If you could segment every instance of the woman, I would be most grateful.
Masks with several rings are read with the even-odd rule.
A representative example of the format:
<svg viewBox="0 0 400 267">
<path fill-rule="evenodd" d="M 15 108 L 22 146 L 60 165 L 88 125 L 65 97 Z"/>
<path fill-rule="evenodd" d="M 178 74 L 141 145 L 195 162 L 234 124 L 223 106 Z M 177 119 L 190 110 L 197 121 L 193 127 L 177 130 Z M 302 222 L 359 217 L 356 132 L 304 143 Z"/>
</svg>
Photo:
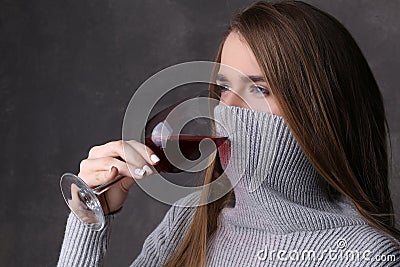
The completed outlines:
<svg viewBox="0 0 400 267">
<path fill-rule="evenodd" d="M 222 104 L 216 107 L 214 116 L 224 123 L 231 142 L 233 168 L 227 169 L 227 151 L 221 147 L 219 155 L 206 172 L 205 183 L 209 183 L 225 171 L 229 179 L 238 179 L 237 174 L 247 165 L 254 171 L 245 174 L 230 193 L 212 203 L 194 208 L 172 207 L 159 225 L 145 241 L 142 251 L 131 266 L 314 266 L 399 266 L 400 255 L 399 244 L 400 232 L 395 227 L 395 219 L 388 184 L 387 123 L 381 94 L 371 71 L 361 51 L 347 30 L 334 18 L 310 5 L 297 1 L 275 3 L 258 2 L 249 6 L 234 18 L 220 45 L 216 61 L 234 68 L 254 79 L 254 83 L 243 90 L 232 76 L 217 73 L 217 85 L 210 88 L 220 94 Z M 106 250 L 109 231 L 115 212 L 120 209 L 133 182 L 126 163 L 116 158 L 124 157 L 121 140 L 92 148 L 87 159 L 82 162 L 79 175 L 92 187 L 114 178 L 119 174 L 128 177 L 105 193 L 102 200 L 108 214 L 106 228 L 100 232 L 90 232 L 71 214 L 69 218 L 59 262 L 59 266 L 99 265 Z M 133 176 L 139 179 L 152 173 L 150 166 L 158 162 L 152 150 L 133 140 L 130 145 L 137 161 L 128 163 L 137 168 Z M 190 195 L 177 202 L 184 205 L 200 201 L 198 195 Z M 253 181 L 261 181 L 256 188 L 252 187 Z M 205 198 L 211 192 L 204 192 L 200 197 Z"/>
</svg>

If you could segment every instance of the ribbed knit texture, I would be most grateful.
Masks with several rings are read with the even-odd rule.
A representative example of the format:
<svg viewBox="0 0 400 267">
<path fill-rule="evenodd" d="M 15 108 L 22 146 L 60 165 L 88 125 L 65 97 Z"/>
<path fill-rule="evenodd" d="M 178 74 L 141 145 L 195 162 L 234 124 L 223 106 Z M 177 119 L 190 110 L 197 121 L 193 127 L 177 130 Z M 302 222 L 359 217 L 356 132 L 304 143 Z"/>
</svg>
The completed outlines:
<svg viewBox="0 0 400 267">
<path fill-rule="evenodd" d="M 368 225 L 344 196 L 334 199 L 326 193 L 327 184 L 312 166 L 299 147 L 282 117 L 258 111 L 237 107 L 219 105 L 214 110 L 218 134 L 229 135 L 229 141 L 219 148 L 221 163 L 234 188 L 235 204 L 222 209 L 216 230 L 207 245 L 207 266 L 400 266 L 400 252 L 387 237 Z M 140 254 L 133 262 L 131 266 L 161 266 L 176 249 L 183 239 L 192 219 L 195 208 L 178 206 L 198 203 L 199 193 L 193 193 L 177 202 L 167 213 L 162 221 L 146 240 Z M 105 229 L 100 232 L 94 232 L 84 227 L 74 216 L 70 214 L 58 266 L 100 266 L 106 249 L 113 218 L 108 215 Z M 374 260 L 374 256 L 386 257 L 385 261 Z M 388 259 L 392 254 L 395 258 Z"/>
</svg>

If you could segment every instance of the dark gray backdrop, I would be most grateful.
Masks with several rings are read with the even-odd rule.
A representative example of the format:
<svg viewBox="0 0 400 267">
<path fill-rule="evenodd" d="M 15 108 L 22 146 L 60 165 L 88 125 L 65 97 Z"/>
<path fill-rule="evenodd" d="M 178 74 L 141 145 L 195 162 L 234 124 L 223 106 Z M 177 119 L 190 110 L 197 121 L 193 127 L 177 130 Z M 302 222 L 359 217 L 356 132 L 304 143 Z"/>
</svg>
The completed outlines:
<svg viewBox="0 0 400 267">
<path fill-rule="evenodd" d="M 79 161 L 85 158 L 90 147 L 121 138 L 122 119 L 126 107 L 136 88 L 151 75 L 167 66 L 186 61 L 197 60 L 212 60 L 219 40 L 233 12 L 251 1 L 93 1 L 65 1 L 43 0 L 29 1 L 1 0 L 0 5 L 0 107 L 1 142 L 0 167 L 1 179 L 0 266 L 54 266 L 57 260 L 68 210 L 61 196 L 59 188 L 59 177 L 64 171 L 78 172 Z M 400 58 L 399 1 L 376 1 L 372 0 L 334 1 L 315 0 L 310 2 L 334 15 L 350 30 L 362 49 L 376 77 L 384 95 L 392 137 L 394 162 L 400 160 L 400 113 L 398 109 L 400 101 L 399 81 Z M 134 186 L 127 202 L 114 228 L 106 261 L 108 266 L 126 266 L 138 255 L 145 238 L 157 225 L 169 207 L 154 200 Z M 400 199 L 399 190 L 400 166 L 394 164 L 391 186 L 396 208 L 399 212 Z"/>
</svg>

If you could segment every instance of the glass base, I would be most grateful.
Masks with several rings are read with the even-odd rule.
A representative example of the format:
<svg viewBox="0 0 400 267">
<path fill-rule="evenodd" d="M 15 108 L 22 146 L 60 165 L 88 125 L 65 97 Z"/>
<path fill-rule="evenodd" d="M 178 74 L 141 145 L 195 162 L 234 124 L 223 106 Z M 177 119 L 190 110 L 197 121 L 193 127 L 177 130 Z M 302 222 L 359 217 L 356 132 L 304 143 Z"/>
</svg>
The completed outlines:
<svg viewBox="0 0 400 267">
<path fill-rule="evenodd" d="M 105 217 L 101 205 L 97 196 L 89 186 L 79 177 L 71 173 L 66 173 L 61 177 L 60 184 L 61 190 L 65 201 L 69 208 L 76 216 L 79 220 L 83 222 L 85 226 L 95 231 L 99 231 L 104 228 L 105 221 Z"/>
</svg>

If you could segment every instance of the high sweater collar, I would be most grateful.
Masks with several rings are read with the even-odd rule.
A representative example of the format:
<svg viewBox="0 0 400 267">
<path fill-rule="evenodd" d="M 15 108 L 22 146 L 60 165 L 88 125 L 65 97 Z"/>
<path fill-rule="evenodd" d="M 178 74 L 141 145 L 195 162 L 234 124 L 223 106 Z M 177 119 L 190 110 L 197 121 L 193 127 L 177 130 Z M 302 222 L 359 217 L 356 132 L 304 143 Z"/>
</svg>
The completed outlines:
<svg viewBox="0 0 400 267">
<path fill-rule="evenodd" d="M 366 224 L 344 196 L 334 200 L 327 192 L 327 183 L 314 168 L 301 149 L 282 117 L 268 113 L 234 106 L 218 105 L 214 110 L 217 134 L 229 136 L 229 142 L 219 148 L 220 161 L 231 183 L 234 187 L 235 199 L 235 207 L 226 209 L 222 214 L 232 222 L 243 226 L 263 229 L 275 233 L 286 233 L 303 230 L 314 230 L 356 224 Z"/>
</svg>

